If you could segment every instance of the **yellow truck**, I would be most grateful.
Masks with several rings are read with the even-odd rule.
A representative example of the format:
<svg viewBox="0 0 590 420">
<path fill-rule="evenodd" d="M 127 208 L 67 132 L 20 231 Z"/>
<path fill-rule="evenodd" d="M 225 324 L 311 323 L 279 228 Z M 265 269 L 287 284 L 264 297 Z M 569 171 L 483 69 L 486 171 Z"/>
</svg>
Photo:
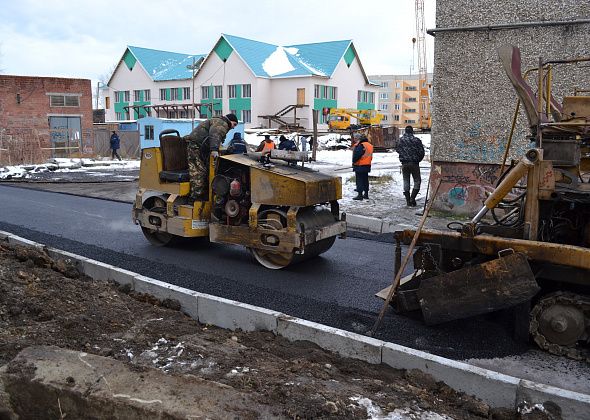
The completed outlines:
<svg viewBox="0 0 590 420">
<path fill-rule="evenodd" d="M 362 110 L 343 108 L 332 108 L 328 116 L 328 124 L 330 130 L 348 130 L 351 126 L 351 118 L 355 118 L 359 126 L 367 126 L 378 125 L 384 116 L 375 110 Z"/>
</svg>

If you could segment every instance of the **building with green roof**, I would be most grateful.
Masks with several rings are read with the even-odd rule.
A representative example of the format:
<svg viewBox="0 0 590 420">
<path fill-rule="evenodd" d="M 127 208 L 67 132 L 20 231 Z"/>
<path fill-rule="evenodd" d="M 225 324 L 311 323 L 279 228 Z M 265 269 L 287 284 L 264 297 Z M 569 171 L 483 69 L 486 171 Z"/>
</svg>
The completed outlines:
<svg viewBox="0 0 590 420">
<path fill-rule="evenodd" d="M 108 88 L 102 90 L 105 100 L 107 120 L 134 120 L 147 115 L 166 118 L 207 118 L 232 112 L 249 128 L 256 127 L 272 128 L 285 126 L 309 129 L 312 125 L 312 110 L 320 110 L 320 128 L 326 128 L 326 112 L 331 108 L 375 109 L 377 86 L 369 81 L 351 40 L 336 41 L 280 46 L 230 35 L 222 34 L 208 54 L 183 54 L 128 46 L 108 83 Z"/>
</svg>

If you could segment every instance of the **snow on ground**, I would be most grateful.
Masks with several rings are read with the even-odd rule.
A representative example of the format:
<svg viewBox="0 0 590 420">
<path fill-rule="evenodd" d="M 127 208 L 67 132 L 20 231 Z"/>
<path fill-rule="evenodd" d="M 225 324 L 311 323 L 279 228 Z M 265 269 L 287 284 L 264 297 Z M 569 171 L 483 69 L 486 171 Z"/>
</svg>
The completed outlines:
<svg viewBox="0 0 590 420">
<path fill-rule="evenodd" d="M 56 172 L 60 173 L 69 172 L 88 172 L 94 170 L 100 170 L 107 176 L 109 170 L 130 170 L 139 169 L 139 160 L 100 160 L 84 158 L 80 159 L 60 158 L 54 158 L 43 164 L 37 164 L 0 167 L 0 179 L 25 179 L 32 178 L 36 173 L 51 172 Z M 98 172 L 91 175 L 97 176 Z"/>
</svg>

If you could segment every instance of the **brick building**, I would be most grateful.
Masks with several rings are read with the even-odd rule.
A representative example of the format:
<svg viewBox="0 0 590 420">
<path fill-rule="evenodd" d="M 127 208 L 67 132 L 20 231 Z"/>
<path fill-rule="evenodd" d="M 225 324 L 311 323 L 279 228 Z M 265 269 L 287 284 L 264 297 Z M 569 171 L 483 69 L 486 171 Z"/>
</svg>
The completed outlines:
<svg viewBox="0 0 590 420">
<path fill-rule="evenodd" d="M 85 79 L 0 75 L 0 165 L 42 162 L 52 157 L 67 157 L 88 156 L 94 153 L 92 129 L 92 105 L 91 80 Z"/>
</svg>

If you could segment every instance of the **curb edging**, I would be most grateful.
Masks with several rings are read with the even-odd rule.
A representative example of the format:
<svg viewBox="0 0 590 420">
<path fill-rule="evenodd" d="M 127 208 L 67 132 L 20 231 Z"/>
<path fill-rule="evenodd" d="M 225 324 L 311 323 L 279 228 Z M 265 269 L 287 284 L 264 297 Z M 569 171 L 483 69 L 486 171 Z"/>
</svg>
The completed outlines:
<svg viewBox="0 0 590 420">
<path fill-rule="evenodd" d="M 179 302 L 183 313 L 202 323 L 232 330 L 254 331 L 259 330 L 270 331 L 291 341 L 310 341 L 322 348 L 337 353 L 342 356 L 361 360 L 374 364 L 382 363 L 397 369 L 418 369 L 433 376 L 436 380 L 444 382 L 455 389 L 477 397 L 493 407 L 505 407 L 516 408 L 523 405 L 530 407 L 550 401 L 560 407 L 563 418 L 579 418 L 590 411 L 590 395 L 575 392 L 510 376 L 380 340 L 313 322 L 289 316 L 279 312 L 179 287 L 98 261 L 37 243 L 0 230 L 0 239 L 11 244 L 45 249 L 50 257 L 73 260 L 84 274 L 96 280 L 110 280 L 122 285 L 130 285 L 135 292 L 150 294 L 159 299 L 173 299 Z"/>
</svg>

